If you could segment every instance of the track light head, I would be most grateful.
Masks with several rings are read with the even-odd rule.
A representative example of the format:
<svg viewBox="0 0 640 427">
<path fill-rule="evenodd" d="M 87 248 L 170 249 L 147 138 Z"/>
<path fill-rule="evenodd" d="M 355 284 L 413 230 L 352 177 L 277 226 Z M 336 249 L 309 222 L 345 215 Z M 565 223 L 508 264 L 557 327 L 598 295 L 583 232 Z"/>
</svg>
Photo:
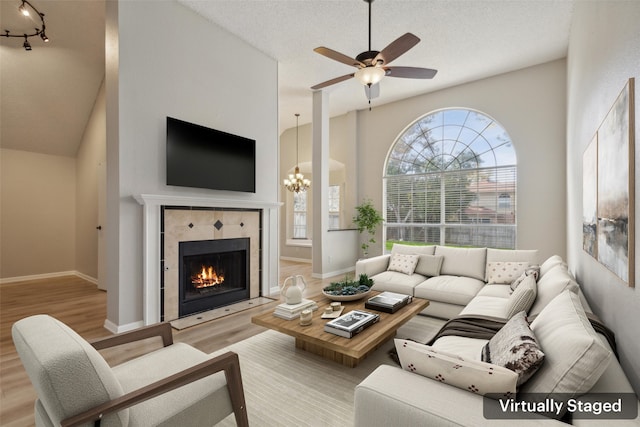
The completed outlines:
<svg viewBox="0 0 640 427">
<path fill-rule="evenodd" d="M 24 0 L 23 0 L 21 5 L 18 7 L 19 11 L 25 16 L 29 16 L 30 14 L 29 10 L 27 8 Z"/>
<path fill-rule="evenodd" d="M 25 39 L 23 46 L 26 51 L 30 51 L 33 49 L 28 41 L 26 34 L 24 37 Z"/>
</svg>

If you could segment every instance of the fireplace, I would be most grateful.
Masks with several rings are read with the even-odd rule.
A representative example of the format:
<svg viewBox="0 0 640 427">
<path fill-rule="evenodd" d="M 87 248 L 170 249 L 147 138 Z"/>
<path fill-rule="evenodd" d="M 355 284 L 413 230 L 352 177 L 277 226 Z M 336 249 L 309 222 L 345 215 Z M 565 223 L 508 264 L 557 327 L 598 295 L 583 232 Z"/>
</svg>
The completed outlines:
<svg viewBox="0 0 640 427">
<path fill-rule="evenodd" d="M 247 300 L 250 296 L 250 275 L 249 260 L 250 242 L 249 238 L 222 239 L 179 242 L 179 317 L 201 312 L 224 306 L 235 302 Z"/>
</svg>

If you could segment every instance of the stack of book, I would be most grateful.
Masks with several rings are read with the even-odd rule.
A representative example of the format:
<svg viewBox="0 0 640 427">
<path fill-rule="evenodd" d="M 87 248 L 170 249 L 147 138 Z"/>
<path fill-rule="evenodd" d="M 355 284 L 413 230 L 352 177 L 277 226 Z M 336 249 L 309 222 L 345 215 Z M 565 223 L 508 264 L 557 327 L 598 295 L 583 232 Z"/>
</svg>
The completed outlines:
<svg viewBox="0 0 640 427">
<path fill-rule="evenodd" d="M 365 303 L 365 308 L 389 313 L 393 313 L 408 304 L 412 301 L 412 296 L 385 291 L 369 299 Z"/>
<path fill-rule="evenodd" d="M 327 332 L 348 338 L 350 338 L 359 333 L 379 320 L 380 316 L 377 314 L 359 310 L 354 310 L 326 323 L 324 329 Z"/>
<path fill-rule="evenodd" d="M 299 317 L 301 312 L 306 309 L 310 309 L 314 311 L 318 309 L 317 305 L 313 300 L 303 299 L 300 303 L 296 304 L 287 304 L 285 303 L 278 305 L 274 311 L 274 315 L 281 318 L 288 320 L 295 319 Z"/>
</svg>

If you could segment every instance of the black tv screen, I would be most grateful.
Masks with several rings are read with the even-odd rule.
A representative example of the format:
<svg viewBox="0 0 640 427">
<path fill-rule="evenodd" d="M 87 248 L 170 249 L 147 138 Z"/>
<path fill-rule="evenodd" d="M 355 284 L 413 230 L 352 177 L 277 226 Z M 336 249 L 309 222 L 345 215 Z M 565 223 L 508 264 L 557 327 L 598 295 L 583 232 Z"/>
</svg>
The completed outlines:
<svg viewBox="0 0 640 427">
<path fill-rule="evenodd" d="M 167 145 L 166 149 L 167 177 L 167 185 L 245 192 L 255 192 L 255 140 L 234 135 L 170 117 L 167 117 Z"/>
</svg>

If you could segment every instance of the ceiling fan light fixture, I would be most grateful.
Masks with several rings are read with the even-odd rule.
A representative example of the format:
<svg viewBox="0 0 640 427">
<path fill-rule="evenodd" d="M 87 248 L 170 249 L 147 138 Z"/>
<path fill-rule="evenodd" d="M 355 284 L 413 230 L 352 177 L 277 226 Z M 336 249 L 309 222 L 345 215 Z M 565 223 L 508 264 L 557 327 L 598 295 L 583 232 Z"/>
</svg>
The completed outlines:
<svg viewBox="0 0 640 427">
<path fill-rule="evenodd" d="M 365 67 L 358 69 L 355 73 L 355 78 L 359 81 L 364 85 L 373 85 L 378 83 L 384 77 L 386 73 L 384 69 L 379 67 L 369 66 L 371 67 Z"/>
</svg>

